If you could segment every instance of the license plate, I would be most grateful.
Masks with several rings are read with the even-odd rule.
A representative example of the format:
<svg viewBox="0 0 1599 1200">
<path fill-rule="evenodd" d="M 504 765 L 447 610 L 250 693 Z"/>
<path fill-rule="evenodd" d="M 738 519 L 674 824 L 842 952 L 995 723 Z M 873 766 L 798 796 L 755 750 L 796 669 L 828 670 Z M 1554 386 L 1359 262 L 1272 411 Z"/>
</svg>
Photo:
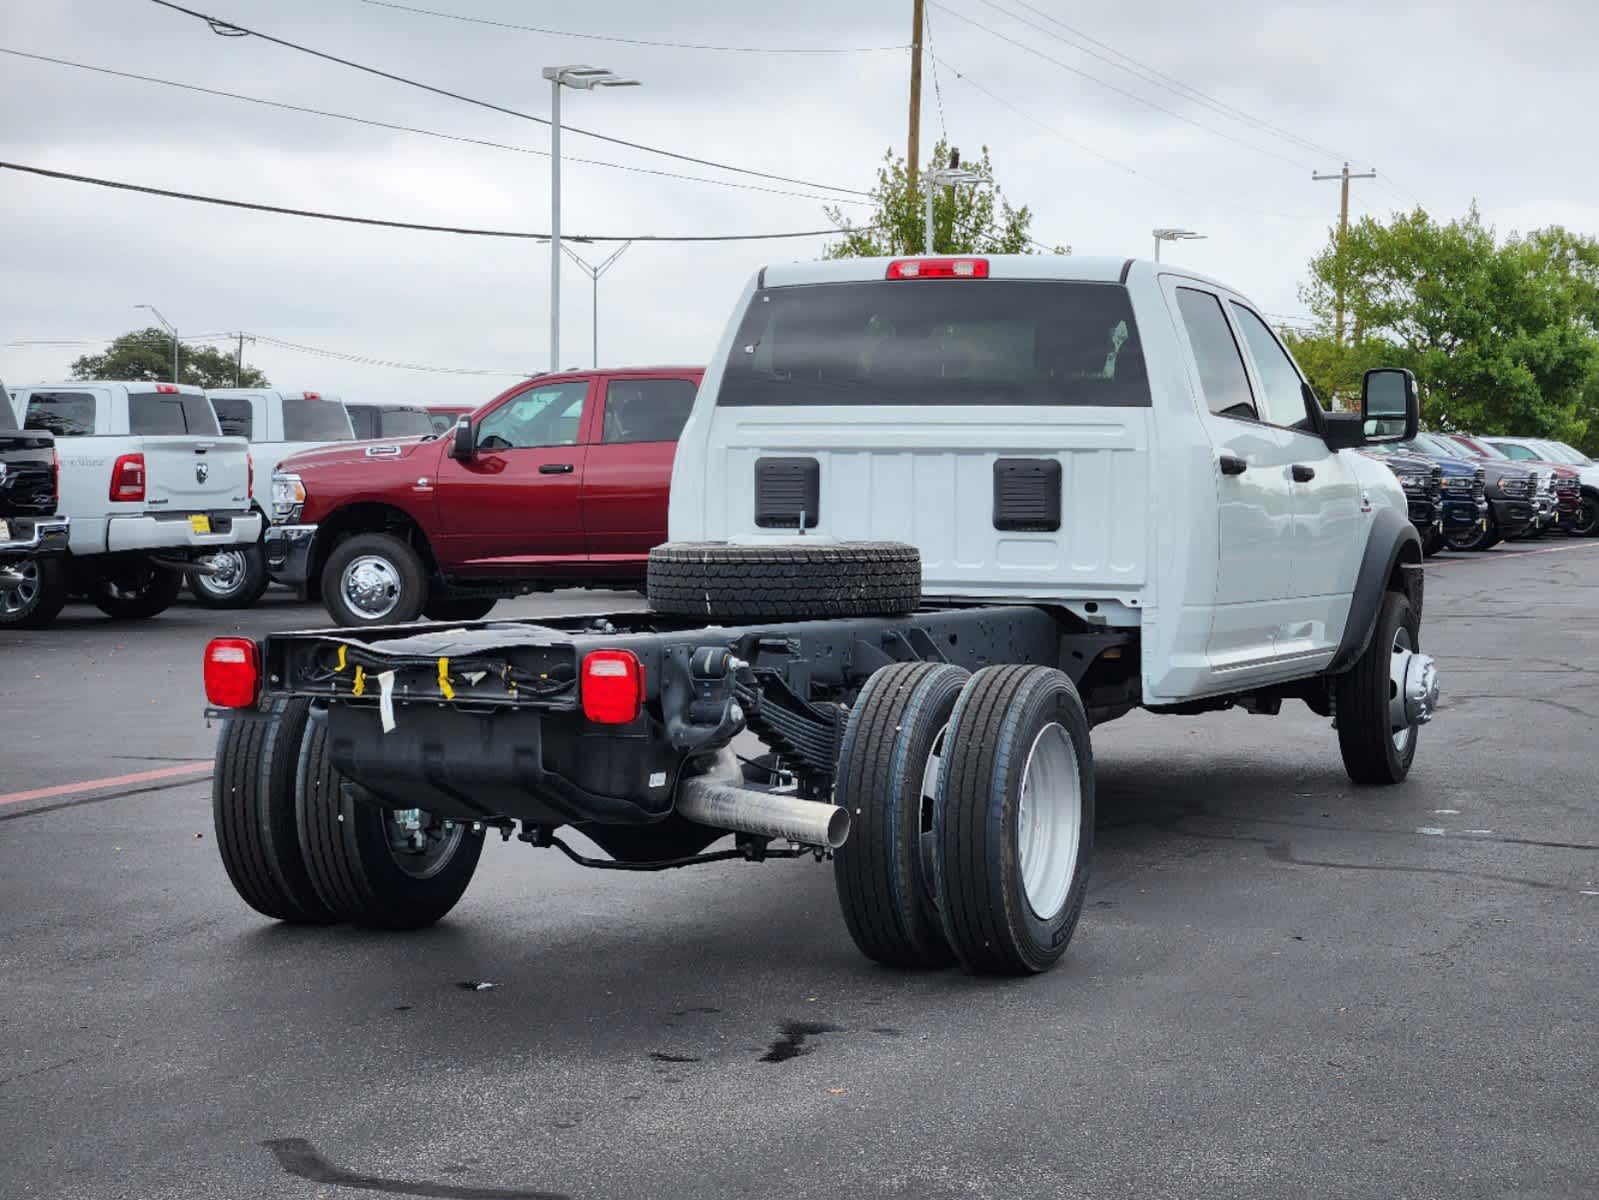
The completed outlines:
<svg viewBox="0 0 1599 1200">
<path fill-rule="evenodd" d="M 192 531 L 196 534 L 211 534 L 211 524 L 209 516 L 205 514 L 191 514 L 189 519 Z"/>
<path fill-rule="evenodd" d="M 0 542 L 11 541 L 11 535 L 8 522 L 4 520 L 0 520 Z"/>
</svg>

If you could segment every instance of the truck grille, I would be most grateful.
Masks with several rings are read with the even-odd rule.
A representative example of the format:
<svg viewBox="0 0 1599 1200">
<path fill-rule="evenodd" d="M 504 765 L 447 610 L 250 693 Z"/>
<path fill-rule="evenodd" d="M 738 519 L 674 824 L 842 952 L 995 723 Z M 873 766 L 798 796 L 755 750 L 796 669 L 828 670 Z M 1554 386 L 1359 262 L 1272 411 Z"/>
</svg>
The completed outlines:
<svg viewBox="0 0 1599 1200">
<path fill-rule="evenodd" d="M 1475 500 L 1482 500 L 1485 496 L 1485 471 L 1479 467 L 1474 472 L 1472 493 Z"/>
<path fill-rule="evenodd" d="M 1429 500 L 1436 504 L 1441 501 L 1442 493 L 1442 466 L 1434 466 L 1427 482 L 1426 494 Z"/>
</svg>

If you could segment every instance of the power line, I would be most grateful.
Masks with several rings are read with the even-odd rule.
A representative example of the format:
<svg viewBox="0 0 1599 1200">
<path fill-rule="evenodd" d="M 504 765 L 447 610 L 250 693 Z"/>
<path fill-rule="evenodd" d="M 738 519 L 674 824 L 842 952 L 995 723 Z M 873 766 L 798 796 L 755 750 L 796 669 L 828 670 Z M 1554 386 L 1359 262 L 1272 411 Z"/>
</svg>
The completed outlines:
<svg viewBox="0 0 1599 1200">
<path fill-rule="evenodd" d="M 405 362 L 330 350 L 296 343 L 262 334 L 246 334 L 260 343 L 279 348 L 325 358 L 357 364 L 434 373 L 470 376 L 504 376 L 522 378 L 531 378 L 533 373 L 486 369 L 443 367 Z"/>
<path fill-rule="evenodd" d="M 0 161 L 0 170 L 8 169 L 56 179 L 139 193 L 239 209 L 370 226 L 483 237 L 548 241 L 550 236 L 546 233 L 449 226 L 364 217 L 276 206 L 157 188 Z M 757 234 L 683 235 L 656 235 L 652 234 L 606 235 L 594 234 L 568 235 L 571 241 L 608 242 L 633 241 L 668 243 L 698 243 L 773 240 L 834 235 L 835 229 Z"/>
<path fill-rule="evenodd" d="M 30 60 L 69 67 L 95 73 L 250 103 L 272 108 L 345 121 L 377 128 L 548 158 L 549 151 L 377 120 L 124 71 L 0 46 L 0 53 Z M 563 162 L 575 162 L 627 172 L 709 184 L 722 187 L 845 204 L 866 204 L 870 201 L 839 198 L 630 165 L 563 155 Z"/>
<path fill-rule="evenodd" d="M 1115 68 L 1193 102 L 1199 103 L 1222 115 L 1272 134 L 1312 152 L 1342 158 L 1350 157 L 1270 123 L 1246 111 L 1215 98 L 1183 81 L 1139 61 L 1081 30 L 1023 0 L 1010 0 L 1017 6 L 1059 27 L 1123 61 L 1118 62 L 1014 14 L 991 0 L 979 0 L 983 4 Z"/>
<path fill-rule="evenodd" d="M 929 3 L 956 18 L 996 38 L 1117 94 L 1223 139 L 1297 167 L 1309 168 L 1309 164 L 1210 126 L 1060 60 L 1024 42 L 997 31 L 935 0 L 928 0 Z M 152 0 L 158 4 L 168 0 Z"/>
<path fill-rule="evenodd" d="M 1323 218 L 1310 214 L 1287 213 L 1253 207 L 1171 182 L 1152 175 L 1071 136 L 998 94 L 960 70 L 943 58 L 941 63 L 959 79 L 1003 107 L 1062 141 L 1105 163 L 1158 187 L 1196 198 L 1208 204 L 1214 204 L 1244 212 L 1286 220 L 1322 223 Z"/>
<path fill-rule="evenodd" d="M 941 133 L 944 140 L 948 142 L 948 133 L 945 118 L 944 106 L 938 72 L 938 60 L 934 52 L 930 22 L 924 9 L 923 22 L 923 34 L 930 63 Z"/>
<path fill-rule="evenodd" d="M 849 47 L 767 47 L 706 44 L 650 40 L 609 35 L 576 32 L 545 27 L 507 22 L 410 6 L 386 0 L 362 0 L 369 5 L 456 21 L 558 36 L 640 46 L 714 52 L 772 54 L 847 54 L 905 50 L 908 44 Z"/>
<path fill-rule="evenodd" d="M 547 126 L 551 124 L 549 119 L 469 96 L 364 64 L 228 22 L 166 0 L 149 0 L 154 4 L 205 21 L 218 33 L 237 31 L 238 36 L 250 36 L 330 62 L 492 111 Z M 581 135 L 644 152 L 739 174 L 828 191 L 861 196 L 871 195 L 868 191 L 831 185 L 742 167 L 672 151 L 564 124 L 563 132 Z"/>
</svg>

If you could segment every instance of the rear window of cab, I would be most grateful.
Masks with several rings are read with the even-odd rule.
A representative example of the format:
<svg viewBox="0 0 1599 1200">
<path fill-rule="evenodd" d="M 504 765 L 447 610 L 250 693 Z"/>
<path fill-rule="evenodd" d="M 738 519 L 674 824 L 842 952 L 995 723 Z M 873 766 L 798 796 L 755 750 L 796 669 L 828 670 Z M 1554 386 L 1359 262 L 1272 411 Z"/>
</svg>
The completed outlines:
<svg viewBox="0 0 1599 1200">
<path fill-rule="evenodd" d="M 978 279 L 929 279 L 819 284 L 772 288 L 756 292 L 735 339 L 716 402 L 722 406 L 855 405 L 1045 405 L 1148 407 L 1151 398 L 1138 331 L 1126 288 L 1107 283 Z"/>
</svg>

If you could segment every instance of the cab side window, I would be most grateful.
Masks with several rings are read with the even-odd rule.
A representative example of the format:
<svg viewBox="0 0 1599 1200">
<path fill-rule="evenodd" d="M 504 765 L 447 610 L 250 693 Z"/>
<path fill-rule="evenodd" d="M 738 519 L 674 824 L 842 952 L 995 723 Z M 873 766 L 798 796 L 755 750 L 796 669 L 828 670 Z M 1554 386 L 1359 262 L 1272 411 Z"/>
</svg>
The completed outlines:
<svg viewBox="0 0 1599 1200">
<path fill-rule="evenodd" d="M 578 441 L 584 402 L 589 386 L 586 380 L 532 388 L 513 397 L 483 418 L 478 427 L 477 444 L 484 451 L 576 445 Z"/>
<path fill-rule="evenodd" d="M 1263 404 L 1265 420 L 1275 425 L 1309 431 L 1312 427 L 1304 396 L 1303 382 L 1293 362 L 1262 318 L 1245 306 L 1233 301 L 1233 310 L 1255 364 L 1264 391 Z"/>
<path fill-rule="evenodd" d="M 59 392 L 34 392 L 29 399 L 24 422 L 24 428 L 48 431 L 59 437 L 89 436 L 94 434 L 97 414 L 97 398 L 91 393 Z"/>
<path fill-rule="evenodd" d="M 618 379 L 607 383 L 603 424 L 602 441 L 607 444 L 673 442 L 678 439 L 692 409 L 697 389 L 693 381 L 677 379 Z"/>
<path fill-rule="evenodd" d="M 1537 455 L 1530 449 L 1522 445 L 1511 443 L 1498 443 L 1498 448 L 1510 459 L 1523 461 L 1536 459 Z"/>
<path fill-rule="evenodd" d="M 1218 297 L 1211 293 L 1189 288 L 1177 288 L 1176 293 L 1178 306 L 1194 355 L 1206 404 L 1211 412 L 1224 416 L 1254 420 L 1259 418 L 1243 359 Z"/>
</svg>

